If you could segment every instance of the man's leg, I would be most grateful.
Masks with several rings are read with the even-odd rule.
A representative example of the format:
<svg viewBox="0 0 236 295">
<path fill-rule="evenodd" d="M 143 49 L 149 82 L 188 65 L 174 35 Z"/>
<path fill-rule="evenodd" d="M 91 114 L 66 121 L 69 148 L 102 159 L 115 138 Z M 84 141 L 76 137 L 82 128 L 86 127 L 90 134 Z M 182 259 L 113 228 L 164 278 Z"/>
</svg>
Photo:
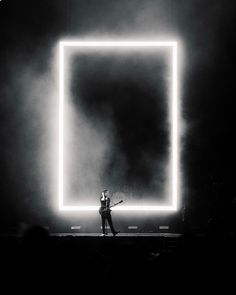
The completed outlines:
<svg viewBox="0 0 236 295">
<path fill-rule="evenodd" d="M 108 214 L 107 219 L 111 230 L 113 234 L 113 235 L 117 234 L 117 231 L 114 229 L 112 219 L 111 214 Z"/>
<path fill-rule="evenodd" d="M 101 216 L 102 220 L 102 233 L 105 234 L 105 218 L 106 220 L 105 216 Z"/>
</svg>

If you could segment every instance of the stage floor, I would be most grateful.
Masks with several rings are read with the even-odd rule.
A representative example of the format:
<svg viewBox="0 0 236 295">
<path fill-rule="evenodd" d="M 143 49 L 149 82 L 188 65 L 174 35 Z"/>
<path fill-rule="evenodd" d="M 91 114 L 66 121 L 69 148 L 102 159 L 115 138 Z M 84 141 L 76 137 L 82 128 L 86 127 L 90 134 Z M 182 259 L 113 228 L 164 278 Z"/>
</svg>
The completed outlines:
<svg viewBox="0 0 236 295">
<path fill-rule="evenodd" d="M 159 237 L 174 238 L 178 238 L 182 236 L 182 234 L 180 233 L 120 233 L 116 235 L 115 238 L 122 237 Z M 51 233 L 50 236 L 55 236 L 62 237 L 66 236 L 85 237 L 99 237 L 104 238 L 104 237 L 104 236 L 101 236 L 101 233 L 70 233 L 66 232 L 68 233 Z M 114 236 L 110 233 L 108 233 L 105 237 L 111 237 L 114 238 Z"/>
</svg>

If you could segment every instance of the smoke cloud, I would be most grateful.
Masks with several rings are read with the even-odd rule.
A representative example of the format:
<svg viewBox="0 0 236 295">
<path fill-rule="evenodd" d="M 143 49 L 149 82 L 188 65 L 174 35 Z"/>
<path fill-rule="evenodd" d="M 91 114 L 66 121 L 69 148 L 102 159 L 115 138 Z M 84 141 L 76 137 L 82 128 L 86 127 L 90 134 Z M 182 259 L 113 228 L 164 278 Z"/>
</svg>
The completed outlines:
<svg viewBox="0 0 236 295">
<path fill-rule="evenodd" d="M 228 131 L 232 83 L 231 75 L 233 50 L 232 40 L 234 8 L 233 1 L 227 5 L 222 1 L 151 1 L 75 1 L 71 0 L 43 1 L 34 2 L 25 0 L 20 1 L 8 0 L 0 3 L 0 28 L 1 34 L 0 57 L 0 88 L 1 182 L 2 198 L 1 215 L 4 220 L 13 220 L 44 218 L 51 218 L 51 209 L 57 207 L 58 184 L 57 173 L 58 113 L 58 73 L 57 44 L 60 39 L 91 39 L 98 40 L 135 39 L 140 40 L 157 39 L 178 39 L 181 50 L 180 62 L 181 68 L 180 92 L 182 103 L 182 112 L 186 123 L 185 141 L 181 143 L 184 148 L 184 178 L 190 194 L 204 196 L 195 202 L 204 203 L 206 199 L 201 185 L 212 174 L 218 177 L 219 170 L 226 171 L 225 163 L 230 162 L 221 160 L 218 169 L 215 163 L 219 163 L 222 145 L 214 144 Z M 169 143 L 168 125 L 166 121 L 168 107 L 165 99 L 168 86 L 168 58 L 157 58 L 152 54 L 142 56 L 138 54 L 114 54 L 104 55 L 100 53 L 96 55 L 86 54 L 82 56 L 76 55 L 72 59 L 70 92 L 66 109 L 68 116 L 66 146 L 68 150 L 65 179 L 70 191 L 69 204 L 77 201 L 78 196 L 86 195 L 87 202 L 93 202 L 96 194 L 103 186 L 119 191 L 121 187 L 124 192 L 131 191 L 140 202 L 144 195 L 162 199 L 168 195 L 164 184 L 168 185 L 168 166 L 169 162 L 167 150 Z M 216 104 L 220 97 L 224 97 L 224 104 Z M 225 122 L 218 120 L 219 116 L 226 118 Z M 206 169 L 206 158 L 209 159 Z M 214 104 L 215 111 L 211 112 Z"/>
</svg>

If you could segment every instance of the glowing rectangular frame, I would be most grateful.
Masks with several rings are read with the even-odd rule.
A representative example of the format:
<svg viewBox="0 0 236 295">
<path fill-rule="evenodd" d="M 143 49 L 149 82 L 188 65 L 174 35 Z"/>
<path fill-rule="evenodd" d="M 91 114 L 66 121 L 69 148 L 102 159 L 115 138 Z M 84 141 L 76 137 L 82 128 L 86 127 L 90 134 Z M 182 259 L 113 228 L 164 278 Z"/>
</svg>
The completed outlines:
<svg viewBox="0 0 236 295">
<path fill-rule="evenodd" d="M 177 41 L 60 41 L 59 44 L 59 187 L 58 185 L 59 193 L 59 211 L 97 211 L 99 207 L 97 206 L 64 206 L 63 201 L 64 180 L 63 177 L 64 153 L 64 86 L 64 51 L 65 47 L 172 47 L 172 90 L 171 97 L 172 101 L 171 116 L 171 162 L 172 168 L 171 172 L 172 176 L 172 204 L 165 206 L 119 206 L 116 207 L 112 210 L 123 211 L 177 211 L 178 207 L 179 187 L 178 179 L 179 165 L 179 143 L 178 120 L 178 80 L 177 74 L 178 70 L 177 59 Z"/>
</svg>

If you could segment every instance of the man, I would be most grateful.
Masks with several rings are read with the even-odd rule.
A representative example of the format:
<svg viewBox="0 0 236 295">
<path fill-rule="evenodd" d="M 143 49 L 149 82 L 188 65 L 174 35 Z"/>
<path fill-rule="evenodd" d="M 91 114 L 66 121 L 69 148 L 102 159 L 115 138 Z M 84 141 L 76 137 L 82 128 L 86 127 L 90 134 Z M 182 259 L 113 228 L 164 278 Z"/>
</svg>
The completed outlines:
<svg viewBox="0 0 236 295">
<path fill-rule="evenodd" d="M 110 203 L 110 199 L 108 195 L 108 190 L 103 190 L 102 195 L 100 198 L 100 201 L 101 205 L 99 211 L 100 214 L 102 219 L 102 236 L 108 235 L 107 234 L 105 230 L 106 221 L 108 221 L 108 223 L 113 234 L 113 236 L 117 235 L 119 232 L 114 229 L 111 214 Z"/>
</svg>

